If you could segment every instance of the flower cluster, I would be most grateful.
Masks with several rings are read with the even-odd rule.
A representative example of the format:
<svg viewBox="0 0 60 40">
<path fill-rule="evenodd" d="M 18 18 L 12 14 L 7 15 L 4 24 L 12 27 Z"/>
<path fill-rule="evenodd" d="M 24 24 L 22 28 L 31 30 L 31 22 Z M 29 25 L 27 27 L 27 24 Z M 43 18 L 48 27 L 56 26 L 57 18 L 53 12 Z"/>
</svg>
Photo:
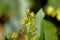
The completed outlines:
<svg viewBox="0 0 60 40">
<path fill-rule="evenodd" d="M 51 6 L 50 5 L 47 9 L 47 13 L 49 16 L 56 17 L 59 22 L 60 20 L 60 7 L 59 5 L 58 9 L 55 9 Z"/>
<path fill-rule="evenodd" d="M 26 15 L 21 21 L 22 24 L 25 24 L 27 29 L 26 28 L 26 33 L 25 40 L 38 40 L 37 35 L 36 37 L 37 26 L 35 22 L 32 21 L 36 18 L 34 12 L 32 12 L 28 9 L 27 8 Z"/>
<path fill-rule="evenodd" d="M 25 25 L 26 30 L 23 28 L 18 27 L 18 31 L 21 33 L 25 33 L 23 32 L 27 33 L 25 35 L 25 40 L 38 40 L 38 37 L 36 33 L 37 29 L 37 26 L 35 22 L 34 21 L 35 17 L 36 19 L 34 12 L 32 12 L 28 9 L 27 9 L 25 17 L 20 21 L 22 25 Z M 12 34 L 8 33 L 7 38 L 9 40 L 18 40 L 19 35 L 15 32 L 11 35 Z"/>
<path fill-rule="evenodd" d="M 7 35 L 7 39 L 10 40 L 18 40 L 18 35 L 15 31 L 12 35 L 9 33 Z"/>
</svg>

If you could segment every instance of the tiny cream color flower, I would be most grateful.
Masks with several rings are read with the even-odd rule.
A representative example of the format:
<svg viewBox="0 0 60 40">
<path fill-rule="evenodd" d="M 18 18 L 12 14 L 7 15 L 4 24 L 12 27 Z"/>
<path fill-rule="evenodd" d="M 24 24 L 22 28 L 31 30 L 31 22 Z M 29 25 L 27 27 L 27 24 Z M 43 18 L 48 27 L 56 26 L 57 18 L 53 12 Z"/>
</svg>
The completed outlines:
<svg viewBox="0 0 60 40">
<path fill-rule="evenodd" d="M 50 5 L 47 9 L 47 14 L 50 15 L 51 15 L 54 10 L 55 9 L 51 6 Z"/>
<path fill-rule="evenodd" d="M 17 39 L 18 38 L 18 34 L 15 32 L 14 32 L 11 37 L 13 39 Z"/>
</svg>

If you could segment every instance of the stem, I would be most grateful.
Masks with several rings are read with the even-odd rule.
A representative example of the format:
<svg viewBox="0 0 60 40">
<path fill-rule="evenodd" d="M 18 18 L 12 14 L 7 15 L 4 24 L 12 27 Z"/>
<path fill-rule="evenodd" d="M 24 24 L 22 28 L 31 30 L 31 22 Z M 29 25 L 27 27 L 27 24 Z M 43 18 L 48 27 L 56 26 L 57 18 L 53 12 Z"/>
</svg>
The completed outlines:
<svg viewBox="0 0 60 40">
<path fill-rule="evenodd" d="M 0 40 L 1 40 L 5 39 L 3 37 L 3 26 L 0 22 Z"/>
</svg>

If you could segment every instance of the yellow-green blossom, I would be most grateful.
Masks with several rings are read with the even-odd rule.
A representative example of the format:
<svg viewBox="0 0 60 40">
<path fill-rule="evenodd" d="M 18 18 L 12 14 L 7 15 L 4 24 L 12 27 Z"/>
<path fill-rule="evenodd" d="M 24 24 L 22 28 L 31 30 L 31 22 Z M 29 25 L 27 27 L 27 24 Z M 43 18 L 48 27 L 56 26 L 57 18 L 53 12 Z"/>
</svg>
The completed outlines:
<svg viewBox="0 0 60 40">
<path fill-rule="evenodd" d="M 47 14 L 49 15 L 53 14 L 51 13 L 54 12 L 54 8 L 51 6 L 50 5 L 47 9 Z"/>
<path fill-rule="evenodd" d="M 30 9 L 27 9 L 26 13 L 30 13 Z"/>
<path fill-rule="evenodd" d="M 59 22 L 60 20 L 60 15 L 57 15 L 56 17 Z"/>
<path fill-rule="evenodd" d="M 34 32 L 32 32 L 32 35 L 37 34 Z"/>
<path fill-rule="evenodd" d="M 13 39 L 17 39 L 18 38 L 18 34 L 15 32 L 14 32 L 11 37 Z"/>
<path fill-rule="evenodd" d="M 60 6 L 56 11 L 57 15 L 60 15 Z"/>
<path fill-rule="evenodd" d="M 31 31 L 29 29 L 31 28 L 27 28 L 26 34 L 27 32 L 27 34 Z"/>
<path fill-rule="evenodd" d="M 28 20 L 27 16 L 25 19 L 24 17 L 21 21 L 21 24 L 25 24 Z"/>
<path fill-rule="evenodd" d="M 19 27 L 18 30 L 18 31 L 23 33 L 25 30 L 24 29 Z"/>
<path fill-rule="evenodd" d="M 30 14 L 30 18 L 35 18 L 35 16 L 34 12 L 31 12 Z"/>
<path fill-rule="evenodd" d="M 56 11 L 52 12 L 51 16 L 54 17 L 56 16 L 56 12 L 54 12 Z"/>
<path fill-rule="evenodd" d="M 30 15 L 30 10 L 28 8 L 26 12 L 26 17 L 29 17 Z"/>
<path fill-rule="evenodd" d="M 59 7 L 56 11 L 57 15 L 56 16 L 57 20 L 60 21 L 60 5 Z"/>
<path fill-rule="evenodd" d="M 32 22 L 32 26 L 35 27 L 36 25 L 36 23 L 34 22 Z"/>
<path fill-rule="evenodd" d="M 35 34 L 32 38 L 32 40 L 38 40 L 38 36 L 36 35 Z"/>
<path fill-rule="evenodd" d="M 31 22 L 28 22 L 26 25 L 27 28 L 31 26 Z"/>
<path fill-rule="evenodd" d="M 9 33 L 7 33 L 7 39 L 10 39 L 11 38 L 11 34 Z"/>
</svg>

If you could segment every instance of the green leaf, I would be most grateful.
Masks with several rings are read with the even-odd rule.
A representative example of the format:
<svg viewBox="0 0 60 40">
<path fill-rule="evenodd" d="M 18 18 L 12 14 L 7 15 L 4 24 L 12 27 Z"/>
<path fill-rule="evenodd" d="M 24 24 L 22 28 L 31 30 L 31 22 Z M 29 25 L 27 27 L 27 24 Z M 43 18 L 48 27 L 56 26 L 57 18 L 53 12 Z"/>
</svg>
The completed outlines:
<svg viewBox="0 0 60 40">
<path fill-rule="evenodd" d="M 45 15 L 44 14 L 43 10 L 41 9 L 40 9 L 36 16 L 36 23 L 38 27 L 38 29 L 37 33 L 40 38 L 40 40 L 44 39 L 43 38 L 43 28 L 42 26 L 45 26 L 44 25 L 43 23 L 42 25 L 41 27 L 41 20 L 42 21 Z M 41 33 L 41 37 L 40 35 Z"/>
<path fill-rule="evenodd" d="M 44 22 L 44 28 L 45 40 L 55 40 L 57 35 L 57 33 L 56 35 L 57 31 L 55 25 L 47 20 L 43 20 Z"/>
</svg>

